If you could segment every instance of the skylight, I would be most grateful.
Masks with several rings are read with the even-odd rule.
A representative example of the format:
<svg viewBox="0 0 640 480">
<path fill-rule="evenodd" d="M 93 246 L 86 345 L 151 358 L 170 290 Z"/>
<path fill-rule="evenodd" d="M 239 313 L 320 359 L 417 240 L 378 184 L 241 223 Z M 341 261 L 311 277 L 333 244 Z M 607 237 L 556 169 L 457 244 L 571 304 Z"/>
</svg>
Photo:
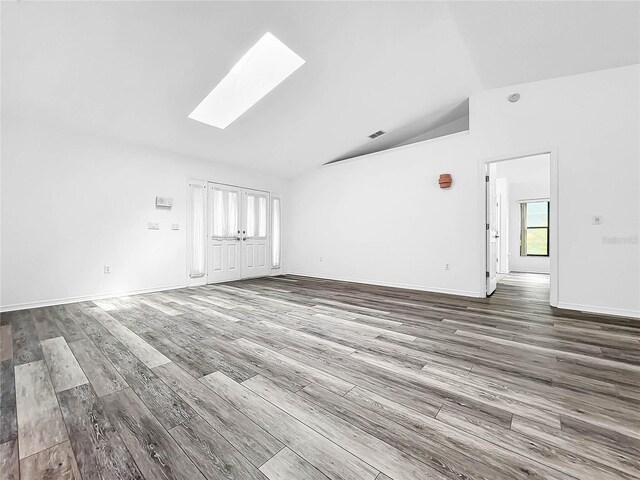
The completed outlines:
<svg viewBox="0 0 640 480">
<path fill-rule="evenodd" d="M 233 67 L 229 72 L 196 108 L 188 117 L 221 129 L 225 128 L 239 117 L 306 62 L 268 31 Z"/>
</svg>

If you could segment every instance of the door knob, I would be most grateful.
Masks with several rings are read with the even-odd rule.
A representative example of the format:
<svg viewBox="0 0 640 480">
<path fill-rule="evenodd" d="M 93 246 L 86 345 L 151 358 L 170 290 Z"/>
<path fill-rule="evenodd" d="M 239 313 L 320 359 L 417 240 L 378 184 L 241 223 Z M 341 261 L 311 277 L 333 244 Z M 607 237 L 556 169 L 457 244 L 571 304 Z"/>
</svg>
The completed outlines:
<svg viewBox="0 0 640 480">
<path fill-rule="evenodd" d="M 246 235 L 245 237 L 242 238 L 243 241 L 246 241 L 247 239 Z"/>
</svg>

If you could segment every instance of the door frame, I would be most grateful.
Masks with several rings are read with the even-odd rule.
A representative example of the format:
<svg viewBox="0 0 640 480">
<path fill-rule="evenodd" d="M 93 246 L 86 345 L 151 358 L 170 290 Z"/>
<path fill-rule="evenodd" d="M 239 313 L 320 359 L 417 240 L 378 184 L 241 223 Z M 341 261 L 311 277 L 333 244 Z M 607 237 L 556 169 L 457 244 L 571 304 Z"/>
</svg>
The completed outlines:
<svg viewBox="0 0 640 480">
<path fill-rule="evenodd" d="M 485 231 L 485 245 L 486 269 L 485 292 L 487 296 L 493 294 L 497 287 L 498 279 L 498 270 L 497 266 L 498 250 L 497 234 L 499 221 L 497 206 L 493 204 L 497 195 L 497 178 L 491 179 L 492 175 L 497 175 L 497 162 L 485 164 L 485 216 L 486 220 Z M 494 256 L 491 256 L 492 248 L 492 244 Z M 492 237 L 495 240 L 491 242 Z"/>
<path fill-rule="evenodd" d="M 210 223 L 208 189 L 210 183 L 222 185 L 240 189 L 253 190 L 267 194 L 267 256 L 268 272 L 265 276 L 281 275 L 283 268 L 284 234 L 283 203 L 283 194 L 257 188 L 244 187 L 232 184 L 211 180 L 204 180 L 192 177 L 188 177 L 185 185 L 187 200 L 185 204 L 186 209 L 185 214 L 186 215 L 185 222 L 186 230 L 185 234 L 186 248 L 186 270 L 185 274 L 187 287 L 210 284 L 209 279 L 208 259 L 209 253 L 209 233 Z M 191 258 L 191 222 L 190 215 L 192 206 L 189 191 L 189 187 L 192 183 L 204 187 L 205 197 L 205 256 L 206 272 L 204 276 L 192 278 L 189 273 Z M 280 202 L 280 263 L 279 267 L 272 267 L 271 248 L 272 240 L 271 199 L 276 196 Z M 239 210 L 242 211 L 242 201 L 239 205 Z M 250 277 L 253 278 L 263 278 L 261 277 Z"/>
<path fill-rule="evenodd" d="M 486 168 L 488 164 L 544 154 L 550 155 L 550 213 L 549 226 L 550 230 L 549 241 L 550 275 L 550 294 L 549 303 L 553 308 L 558 306 L 560 273 L 559 262 L 559 236 L 560 232 L 559 225 L 559 196 L 558 163 L 559 157 L 557 147 L 548 147 L 510 154 L 506 154 L 483 159 L 478 162 L 478 180 L 477 203 L 478 209 L 477 240 L 478 244 L 483 246 L 482 254 L 479 258 L 477 267 L 479 284 L 478 293 L 481 298 L 486 298 L 487 242 L 486 225 L 487 221 L 486 196 Z"/>
</svg>

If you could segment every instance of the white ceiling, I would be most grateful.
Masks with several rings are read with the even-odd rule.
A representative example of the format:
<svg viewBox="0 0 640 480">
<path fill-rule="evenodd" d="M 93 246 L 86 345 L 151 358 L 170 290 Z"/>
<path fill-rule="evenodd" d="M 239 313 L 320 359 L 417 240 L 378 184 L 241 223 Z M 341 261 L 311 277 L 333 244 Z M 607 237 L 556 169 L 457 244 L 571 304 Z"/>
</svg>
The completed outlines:
<svg viewBox="0 0 640 480">
<path fill-rule="evenodd" d="M 180 153 L 262 170 L 289 177 L 360 149 L 367 149 L 371 142 L 390 142 L 412 126 L 432 124 L 479 90 L 631 64 L 640 62 L 640 2 L 559 2 L 128 2 L 2 3 L 2 111 Z M 220 130 L 186 118 L 189 114 L 248 49 L 268 30 L 306 60 L 306 64 L 226 129 Z M 372 141 L 366 136 L 381 129 L 390 133 Z"/>
</svg>

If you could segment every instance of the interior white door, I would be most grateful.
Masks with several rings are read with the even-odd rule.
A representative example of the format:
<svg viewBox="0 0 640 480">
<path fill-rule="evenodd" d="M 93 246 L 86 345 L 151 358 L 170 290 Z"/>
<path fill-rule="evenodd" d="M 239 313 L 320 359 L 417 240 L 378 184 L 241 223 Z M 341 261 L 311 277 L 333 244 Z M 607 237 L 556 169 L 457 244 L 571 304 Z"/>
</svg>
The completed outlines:
<svg viewBox="0 0 640 480">
<path fill-rule="evenodd" d="M 241 263 L 241 223 L 240 219 L 241 209 L 241 189 L 233 186 L 218 184 L 209 182 L 209 236 L 208 267 L 208 283 L 215 283 L 236 280 L 240 279 L 242 274 Z"/>
<path fill-rule="evenodd" d="M 486 176 L 486 229 L 487 260 L 486 265 L 486 291 L 487 295 L 491 295 L 495 291 L 497 284 L 497 263 L 498 259 L 497 250 L 497 242 L 499 225 L 498 220 L 497 205 L 496 182 L 496 176 L 497 168 L 495 163 L 487 165 Z"/>
<path fill-rule="evenodd" d="M 268 255 L 269 247 L 268 227 L 269 223 L 269 193 L 255 190 L 242 189 L 242 278 L 249 278 L 269 275 L 270 268 Z"/>
</svg>

